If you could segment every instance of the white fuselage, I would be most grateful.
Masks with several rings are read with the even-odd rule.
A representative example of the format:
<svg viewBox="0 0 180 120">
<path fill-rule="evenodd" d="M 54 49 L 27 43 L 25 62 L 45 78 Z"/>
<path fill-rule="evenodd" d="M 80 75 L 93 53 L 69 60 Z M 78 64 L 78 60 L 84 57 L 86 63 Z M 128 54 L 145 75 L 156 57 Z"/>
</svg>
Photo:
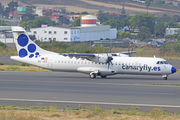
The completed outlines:
<svg viewBox="0 0 180 120">
<path fill-rule="evenodd" d="M 81 59 L 71 58 L 56 54 L 57 55 L 53 55 L 41 56 L 43 57 L 29 59 L 28 57 L 22 58 L 21 58 L 18 56 L 12 56 L 11 59 L 31 64 L 37 66 L 55 71 L 70 72 L 80 72 L 90 74 L 88 73 L 95 71 L 99 71 L 103 73 L 101 74 L 107 75 L 122 74 L 151 75 L 165 75 L 172 74 L 171 71 L 172 65 L 168 64 L 157 64 L 158 61 L 165 61 L 164 59 L 158 58 L 135 57 L 125 57 L 113 56 L 113 60 L 112 61 L 113 65 L 110 64 L 108 69 L 108 64 L 98 63 L 90 61 L 85 59 L 83 60 Z M 47 60 L 41 59 L 43 58 L 47 58 Z M 114 71 L 113 73 L 111 72 Z"/>
</svg>

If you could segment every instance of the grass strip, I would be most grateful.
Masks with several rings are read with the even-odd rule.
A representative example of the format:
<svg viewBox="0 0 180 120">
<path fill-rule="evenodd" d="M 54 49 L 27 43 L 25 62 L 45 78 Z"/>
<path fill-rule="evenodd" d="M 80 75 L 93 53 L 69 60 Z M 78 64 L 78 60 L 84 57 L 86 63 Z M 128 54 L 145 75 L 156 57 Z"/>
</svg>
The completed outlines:
<svg viewBox="0 0 180 120">
<path fill-rule="evenodd" d="M 0 71 L 33 71 L 42 72 L 40 71 L 45 72 L 50 72 L 50 70 L 44 69 L 39 67 L 33 66 L 25 66 L 11 65 L 0 65 Z"/>
<path fill-rule="evenodd" d="M 150 84 L 153 85 L 158 85 L 171 86 L 180 86 L 180 84 L 167 84 L 155 83 Z"/>
<path fill-rule="evenodd" d="M 2 105 L 0 105 L 0 119 L 3 120 L 56 120 L 65 119 L 70 120 L 68 119 L 75 120 L 100 120 L 104 119 L 109 120 L 118 120 L 116 119 L 125 120 L 179 120 L 180 118 L 180 114 L 178 113 L 167 113 L 166 110 L 161 109 L 163 108 L 154 108 L 151 110 L 147 112 L 142 112 L 139 110 L 140 108 L 136 106 L 132 106 L 128 108 L 113 108 L 109 110 L 103 109 L 98 105 L 86 106 L 86 108 L 82 109 L 82 105 L 79 105 L 79 108 L 72 108 L 71 109 L 69 105 L 65 106 L 67 107 L 62 109 L 57 109 L 57 107 L 52 106 L 48 106 L 42 107 L 34 106 L 27 108 L 20 107 L 12 105 L 8 106 Z"/>
</svg>

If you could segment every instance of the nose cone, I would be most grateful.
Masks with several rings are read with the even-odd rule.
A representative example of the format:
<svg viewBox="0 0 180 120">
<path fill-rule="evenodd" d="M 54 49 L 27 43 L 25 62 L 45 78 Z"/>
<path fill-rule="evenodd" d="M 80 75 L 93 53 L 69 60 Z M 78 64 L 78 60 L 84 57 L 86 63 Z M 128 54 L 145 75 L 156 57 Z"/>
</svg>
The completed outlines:
<svg viewBox="0 0 180 120">
<path fill-rule="evenodd" d="M 171 70 L 172 74 L 176 72 L 177 71 L 175 67 L 172 67 Z"/>
</svg>

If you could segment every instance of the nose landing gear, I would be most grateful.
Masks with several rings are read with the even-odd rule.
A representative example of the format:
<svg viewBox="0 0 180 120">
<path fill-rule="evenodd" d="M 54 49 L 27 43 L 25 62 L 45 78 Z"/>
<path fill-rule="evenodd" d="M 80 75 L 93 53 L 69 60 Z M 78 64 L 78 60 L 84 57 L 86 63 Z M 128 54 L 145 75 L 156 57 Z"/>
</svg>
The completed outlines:
<svg viewBox="0 0 180 120">
<path fill-rule="evenodd" d="M 162 76 L 163 80 L 167 80 L 168 76 L 169 75 L 164 75 Z"/>
</svg>

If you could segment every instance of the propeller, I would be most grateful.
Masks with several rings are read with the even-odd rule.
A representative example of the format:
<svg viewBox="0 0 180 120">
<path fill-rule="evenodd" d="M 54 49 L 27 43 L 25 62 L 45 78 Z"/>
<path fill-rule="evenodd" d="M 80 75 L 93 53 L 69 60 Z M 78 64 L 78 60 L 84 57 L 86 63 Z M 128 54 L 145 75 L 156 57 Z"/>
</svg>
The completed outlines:
<svg viewBox="0 0 180 120">
<path fill-rule="evenodd" d="M 113 65 L 112 60 L 113 60 L 112 56 L 109 56 L 107 52 L 107 57 L 108 55 L 106 63 L 108 64 L 108 70 L 109 68 L 110 63 L 112 65 Z"/>
<path fill-rule="evenodd" d="M 131 52 L 133 51 L 133 47 L 130 51 L 128 47 L 128 53 L 130 53 L 129 56 L 130 58 L 132 53 Z"/>
</svg>

